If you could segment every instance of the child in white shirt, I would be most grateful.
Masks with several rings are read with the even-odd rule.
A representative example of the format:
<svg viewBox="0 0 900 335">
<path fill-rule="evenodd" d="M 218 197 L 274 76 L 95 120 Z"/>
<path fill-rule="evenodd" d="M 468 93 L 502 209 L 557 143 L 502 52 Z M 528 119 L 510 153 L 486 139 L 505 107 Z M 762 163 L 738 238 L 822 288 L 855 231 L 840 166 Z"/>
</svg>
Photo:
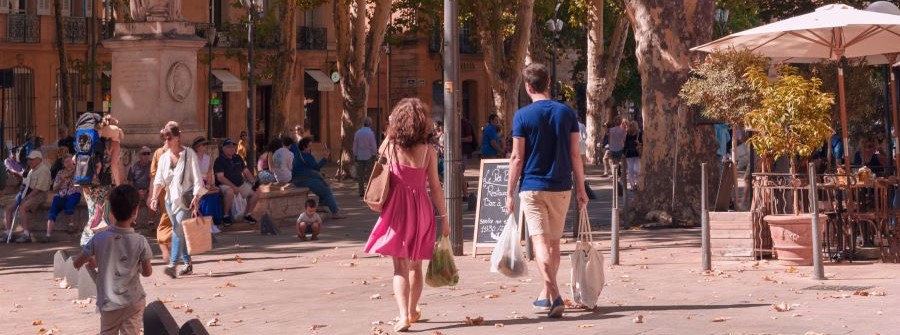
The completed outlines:
<svg viewBox="0 0 900 335">
<path fill-rule="evenodd" d="M 318 240 L 318 234 L 320 233 L 322 221 L 321 217 L 316 213 L 317 205 L 315 199 L 308 199 L 306 202 L 306 210 L 298 218 L 296 222 L 297 228 L 297 236 L 302 242 L 307 240 L 306 233 L 312 233 L 311 240 Z"/>
</svg>

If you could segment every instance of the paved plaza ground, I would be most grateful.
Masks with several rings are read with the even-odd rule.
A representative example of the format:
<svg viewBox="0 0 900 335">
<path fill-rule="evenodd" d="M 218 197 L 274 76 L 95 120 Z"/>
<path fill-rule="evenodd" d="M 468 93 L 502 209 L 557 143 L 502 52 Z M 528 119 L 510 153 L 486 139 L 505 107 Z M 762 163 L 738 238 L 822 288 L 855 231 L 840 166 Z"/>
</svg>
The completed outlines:
<svg viewBox="0 0 900 335">
<path fill-rule="evenodd" d="M 466 244 L 466 256 L 455 258 L 460 271 L 460 284 L 452 288 L 425 288 L 422 300 L 423 321 L 412 326 L 412 333 L 431 334 L 900 334 L 900 279 L 900 265 L 872 262 L 826 263 L 826 281 L 812 280 L 810 267 L 784 267 L 773 261 L 715 261 L 712 274 L 700 270 L 699 228 L 684 229 L 630 230 L 622 233 L 621 265 L 608 267 L 600 306 L 594 311 L 568 309 L 562 319 L 552 321 L 529 305 L 540 290 L 540 276 L 532 261 L 528 276 L 515 280 L 490 272 L 486 248 L 473 258 L 470 245 Z M 376 217 L 356 196 L 355 183 L 335 183 L 339 203 L 346 209 L 347 219 L 327 221 L 321 241 L 299 242 L 293 235 L 263 236 L 249 232 L 220 233 L 215 251 L 195 257 L 195 275 L 173 280 L 162 274 L 162 263 L 157 256 L 153 276 L 142 280 L 149 300 L 163 300 L 180 324 L 193 317 L 205 322 L 217 318 L 219 324 L 208 328 L 212 334 L 375 334 L 392 333 L 391 320 L 398 314 L 391 292 L 391 259 L 364 254 L 361 250 Z M 74 237 L 71 242 L 0 246 L 0 334 L 39 334 L 41 328 L 60 334 L 96 334 L 100 319 L 93 306 L 76 303 L 77 290 L 59 289 L 52 278 L 51 257 L 55 250 L 78 251 Z M 601 247 L 608 259 L 610 181 L 593 176 L 590 181 L 600 197 L 590 203 L 592 224 L 600 231 Z M 567 299 L 570 265 L 566 255 L 558 275 Z M 466 318 L 484 318 L 480 325 L 466 325 Z M 573 250 L 574 243 L 564 243 L 564 250 Z M 467 222 L 471 222 L 475 212 L 466 212 Z M 773 304 L 790 310 L 778 312 Z M 283 224 L 284 233 L 292 230 Z"/>
</svg>

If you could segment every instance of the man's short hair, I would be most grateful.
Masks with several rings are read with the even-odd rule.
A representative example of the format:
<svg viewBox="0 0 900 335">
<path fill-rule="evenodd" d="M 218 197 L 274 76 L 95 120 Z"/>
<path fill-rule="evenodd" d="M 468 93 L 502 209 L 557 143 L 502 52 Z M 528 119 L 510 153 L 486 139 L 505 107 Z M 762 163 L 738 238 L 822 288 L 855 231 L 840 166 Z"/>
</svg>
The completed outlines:
<svg viewBox="0 0 900 335">
<path fill-rule="evenodd" d="M 128 184 L 124 184 L 115 187 L 110 192 L 108 201 L 109 201 L 110 210 L 117 222 L 125 222 L 130 219 L 131 219 L 140 202 L 140 198 L 136 188 Z"/>
<path fill-rule="evenodd" d="M 535 92 L 544 93 L 548 91 L 549 84 L 549 77 L 547 69 L 543 64 L 537 63 L 532 63 L 523 70 L 523 79 Z"/>
<path fill-rule="evenodd" d="M 490 114 L 488 118 L 488 122 L 491 123 L 495 121 L 498 117 L 498 115 L 496 114 Z"/>
<path fill-rule="evenodd" d="M 371 126 L 372 122 L 372 119 L 369 117 L 365 117 L 363 120 L 363 124 L 366 128 L 367 127 Z"/>
</svg>

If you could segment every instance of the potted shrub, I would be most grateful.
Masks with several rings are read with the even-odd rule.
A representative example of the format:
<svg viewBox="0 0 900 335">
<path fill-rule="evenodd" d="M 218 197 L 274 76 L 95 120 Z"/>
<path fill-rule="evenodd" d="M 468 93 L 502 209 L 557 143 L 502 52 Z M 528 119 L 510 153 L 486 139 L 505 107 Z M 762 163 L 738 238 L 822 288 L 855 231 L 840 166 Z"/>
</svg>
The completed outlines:
<svg viewBox="0 0 900 335">
<path fill-rule="evenodd" d="M 745 116 L 751 111 L 759 107 L 761 96 L 745 75 L 749 68 L 768 68 L 768 60 L 747 50 L 730 49 L 709 54 L 705 60 L 691 69 L 691 76 L 682 87 L 679 95 L 687 104 L 701 107 L 701 115 L 707 118 L 727 123 L 735 133 L 745 127 Z M 752 211 L 713 211 L 709 213 L 711 242 L 714 257 L 728 259 L 745 259 L 754 257 L 754 250 L 766 247 L 758 233 L 759 229 L 754 223 Z M 737 136 L 732 136 L 731 143 L 732 176 L 731 185 L 737 186 L 736 160 L 737 150 Z M 728 183 L 721 183 L 718 192 L 726 192 L 730 196 L 735 188 L 723 186 Z M 747 201 L 740 202 L 735 199 L 736 209 L 741 209 L 740 204 Z M 749 192 L 745 192 L 744 199 L 749 198 Z"/>
<path fill-rule="evenodd" d="M 761 68 L 755 67 L 748 70 L 746 77 L 761 96 L 760 105 L 747 114 L 745 120 L 746 124 L 757 132 L 749 140 L 762 159 L 762 171 L 769 171 L 771 163 L 780 157 L 788 157 L 790 161 L 791 180 L 790 184 L 796 186 L 793 198 L 793 214 L 767 215 L 763 220 L 768 224 L 777 256 L 783 264 L 798 265 L 812 265 L 811 236 L 811 216 L 798 214 L 801 212 L 798 202 L 799 192 L 796 191 L 805 181 L 797 177 L 796 157 L 808 158 L 821 144 L 829 138 L 832 131 L 830 109 L 834 102 L 834 96 L 821 90 L 821 79 L 814 77 L 807 79 L 799 74 L 796 68 L 781 65 L 778 77 L 773 81 L 769 80 L 768 76 Z M 819 215 L 819 224 L 823 226 L 826 219 L 825 215 Z"/>
</svg>

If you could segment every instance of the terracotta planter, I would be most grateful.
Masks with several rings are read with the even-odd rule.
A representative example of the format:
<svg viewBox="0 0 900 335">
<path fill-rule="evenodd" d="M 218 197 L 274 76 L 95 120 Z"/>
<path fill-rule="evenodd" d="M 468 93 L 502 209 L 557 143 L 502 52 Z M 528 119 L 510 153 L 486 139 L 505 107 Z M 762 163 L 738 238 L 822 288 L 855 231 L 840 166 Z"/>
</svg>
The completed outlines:
<svg viewBox="0 0 900 335">
<path fill-rule="evenodd" d="M 777 258 L 782 265 L 792 265 L 805 266 L 812 265 L 813 261 L 812 244 L 812 231 L 811 216 L 807 214 L 796 215 L 792 214 L 785 214 L 783 215 L 767 215 L 763 219 L 769 226 L 773 243 Z M 819 214 L 818 221 L 819 226 L 820 240 L 827 218 L 825 214 Z"/>
</svg>

